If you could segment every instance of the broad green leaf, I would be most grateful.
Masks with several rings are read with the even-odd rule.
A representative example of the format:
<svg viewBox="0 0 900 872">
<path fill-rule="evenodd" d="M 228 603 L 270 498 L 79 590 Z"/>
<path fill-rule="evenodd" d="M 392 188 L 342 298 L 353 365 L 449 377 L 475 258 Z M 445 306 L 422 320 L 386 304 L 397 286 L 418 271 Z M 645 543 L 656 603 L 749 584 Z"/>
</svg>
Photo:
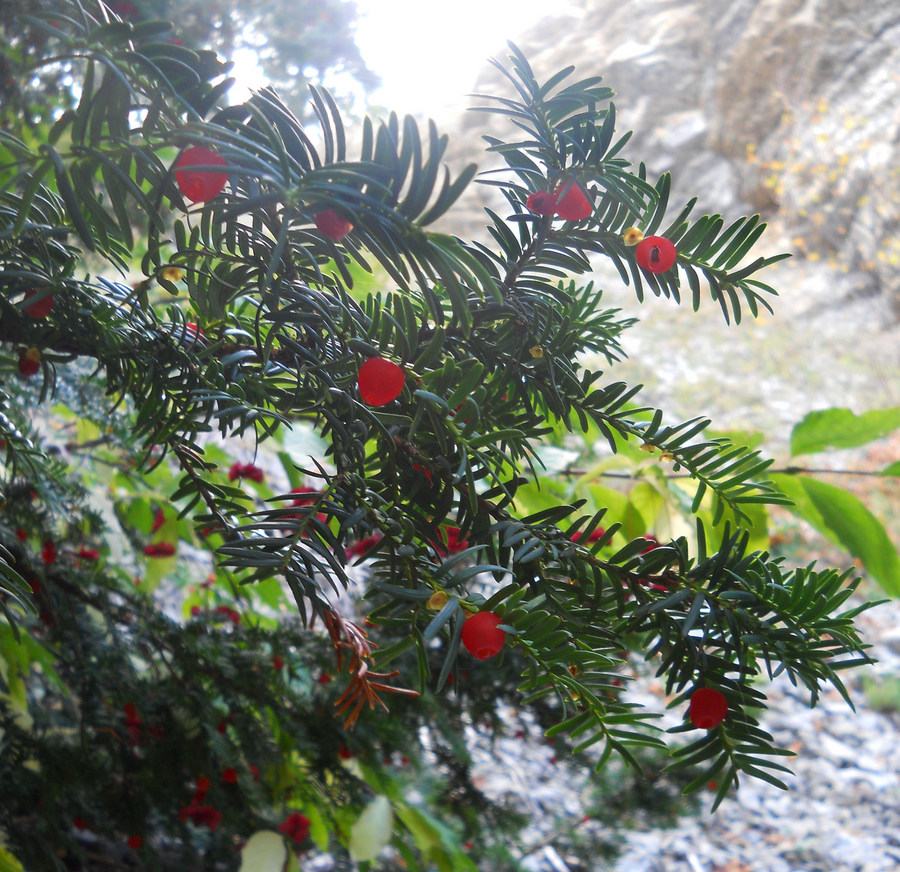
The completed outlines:
<svg viewBox="0 0 900 872">
<path fill-rule="evenodd" d="M 787 507 L 788 511 L 811 525 L 834 544 L 841 545 L 837 535 L 830 529 L 805 490 L 799 476 L 781 473 L 773 473 L 770 477 L 774 485 L 793 501 L 793 505 Z"/>
<path fill-rule="evenodd" d="M 559 489 L 559 484 L 549 479 L 540 478 L 539 482 L 530 482 L 522 485 L 517 489 L 514 504 L 518 513 L 523 517 L 528 516 L 547 509 L 552 509 L 559 506 L 562 498 L 555 491 Z"/>
<path fill-rule="evenodd" d="M 241 853 L 241 865 L 238 872 L 281 872 L 288 857 L 288 852 L 283 836 L 273 831 L 260 831 L 253 834 L 248 840 Z"/>
<path fill-rule="evenodd" d="M 8 851 L 4 848 L 0 846 L 0 872 L 24 872 L 24 868 L 20 862 Z M 0 837 L 4 836 L 1 830 L 0 832 Z"/>
<path fill-rule="evenodd" d="M 281 432 L 283 437 L 283 443 L 286 453 L 293 458 L 295 462 L 302 466 L 309 456 L 320 458 L 324 457 L 328 446 L 319 434 L 310 426 L 302 422 L 293 422 L 290 428 L 283 428 Z"/>
<path fill-rule="evenodd" d="M 900 406 L 888 409 L 874 410 L 858 415 L 847 409 L 835 408 L 811 412 L 793 428 L 791 439 L 791 457 L 819 452 L 829 448 L 845 449 L 856 447 L 878 439 L 900 428 Z"/>
<path fill-rule="evenodd" d="M 330 833 L 324 819 L 316 806 L 312 804 L 306 806 L 304 812 L 309 820 L 310 824 L 310 836 L 321 851 L 327 851 L 330 841 Z M 353 760 L 344 762 L 355 762 L 355 757 Z"/>
<path fill-rule="evenodd" d="M 621 492 L 599 484 L 591 484 L 586 489 L 593 501 L 591 508 L 596 511 L 604 508 L 608 510 L 606 518 L 610 523 L 623 520 L 629 504 L 628 497 Z M 575 494 L 580 497 L 585 495 L 583 489 L 579 488 Z M 641 534 L 646 531 L 645 527 Z"/>
<path fill-rule="evenodd" d="M 838 544 L 862 562 L 867 572 L 892 596 L 900 596 L 900 556 L 880 521 L 852 494 L 835 486 L 806 476 L 773 475 L 776 484 L 796 502 L 792 511 L 832 541 Z"/>
<path fill-rule="evenodd" d="M 156 590 L 163 579 L 174 572 L 178 561 L 177 546 L 176 542 L 170 542 L 176 545 L 176 552 L 174 556 L 156 557 L 148 556 L 145 560 L 145 570 L 141 582 L 141 590 L 149 594 Z M 160 544 L 168 540 L 156 536 L 152 544 Z"/>
<path fill-rule="evenodd" d="M 375 859 L 389 842 L 393 831 L 393 812 L 389 800 L 384 796 L 377 796 L 363 811 L 351 828 L 350 841 L 348 847 L 351 859 L 355 862 L 362 862 Z"/>
<path fill-rule="evenodd" d="M 422 855 L 436 865 L 441 872 L 476 872 L 476 866 L 460 851 L 458 838 L 451 829 L 421 809 L 401 802 L 396 807 L 396 812 L 399 819 L 412 835 L 416 845 Z"/>
<path fill-rule="evenodd" d="M 891 596 L 900 596 L 900 556 L 882 524 L 857 497 L 845 490 L 815 479 L 804 478 L 802 482 L 812 501 L 826 522 L 835 532 L 842 545 L 854 556 L 861 560 L 866 569 Z"/>
<path fill-rule="evenodd" d="M 623 523 L 623 533 L 628 538 L 634 538 L 642 536 L 648 532 L 660 535 L 658 521 L 665 508 L 665 499 L 658 489 L 647 482 L 640 482 L 631 489 L 628 495 L 629 499 Z"/>
<path fill-rule="evenodd" d="M 441 843 L 441 835 L 429 819 L 421 812 L 417 808 L 400 803 L 397 809 L 398 817 L 411 833 L 418 849 L 426 856 Z"/>
</svg>

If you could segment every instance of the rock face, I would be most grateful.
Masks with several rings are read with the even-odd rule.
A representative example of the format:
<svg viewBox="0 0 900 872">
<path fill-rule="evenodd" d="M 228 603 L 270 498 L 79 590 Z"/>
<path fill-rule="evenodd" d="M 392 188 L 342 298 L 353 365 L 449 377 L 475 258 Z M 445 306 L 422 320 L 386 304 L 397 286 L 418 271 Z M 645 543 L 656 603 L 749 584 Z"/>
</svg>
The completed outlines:
<svg viewBox="0 0 900 872">
<path fill-rule="evenodd" d="M 615 91 L 620 130 L 637 131 L 625 154 L 645 160 L 651 175 L 673 170 L 675 204 L 699 193 L 698 209 L 731 216 L 758 211 L 784 231 L 784 239 L 800 256 L 832 261 L 844 294 L 885 292 L 900 312 L 900 4 L 895 0 L 653 0 L 574 0 L 518 40 L 541 79 L 569 64 L 576 64 L 575 77 L 600 74 Z M 506 87 L 495 70 L 486 71 L 474 90 L 503 94 Z M 470 127 L 486 123 L 481 113 L 468 117 Z"/>
</svg>

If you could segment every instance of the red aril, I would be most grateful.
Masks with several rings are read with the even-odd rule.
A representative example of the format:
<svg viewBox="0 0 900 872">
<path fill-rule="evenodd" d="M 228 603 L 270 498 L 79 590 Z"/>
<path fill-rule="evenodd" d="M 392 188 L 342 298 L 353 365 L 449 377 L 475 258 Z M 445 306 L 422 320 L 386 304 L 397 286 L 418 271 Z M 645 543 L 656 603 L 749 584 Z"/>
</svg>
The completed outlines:
<svg viewBox="0 0 900 872">
<path fill-rule="evenodd" d="M 505 643 L 506 632 L 498 628 L 502 618 L 491 612 L 478 612 L 467 618 L 462 627 L 461 638 L 463 644 L 470 653 L 479 660 L 485 660 L 495 656 L 501 651 Z"/>
<path fill-rule="evenodd" d="M 199 146 L 194 146 L 185 150 L 176 163 L 175 172 L 176 184 L 183 195 L 192 202 L 206 202 L 222 191 L 228 179 L 227 173 L 210 168 L 218 166 L 224 167 L 228 164 L 223 157 L 213 150 Z"/>
<path fill-rule="evenodd" d="M 26 292 L 25 297 L 25 302 L 43 293 L 42 297 L 29 305 L 26 305 L 25 310 L 30 317 L 37 319 L 45 317 L 52 310 L 54 302 L 53 295 L 43 289 L 34 288 Z"/>
<path fill-rule="evenodd" d="M 580 221 L 589 217 L 593 211 L 593 205 L 590 199 L 582 187 L 574 182 L 558 201 L 556 208 L 556 215 L 566 220 Z"/>
<path fill-rule="evenodd" d="M 717 727 L 724 721 L 728 711 L 728 704 L 723 694 L 714 688 L 703 687 L 696 690 L 692 695 L 690 699 L 688 714 L 691 722 L 695 727 L 708 730 Z"/>
<path fill-rule="evenodd" d="M 558 205 L 556 195 L 549 191 L 543 190 L 531 193 L 526 200 L 526 207 L 533 212 L 542 216 L 550 216 L 554 214 Z"/>
<path fill-rule="evenodd" d="M 40 369 L 41 356 L 39 350 L 35 348 L 31 348 L 19 352 L 18 371 L 22 377 L 28 378 L 37 373 Z"/>
<path fill-rule="evenodd" d="M 677 254 L 674 244 L 665 237 L 657 236 L 647 236 L 637 246 L 635 253 L 638 264 L 644 269 L 652 273 L 661 273 L 670 269 L 676 261 Z"/>
<path fill-rule="evenodd" d="M 366 360 L 360 368 L 358 376 L 358 385 L 361 399 L 370 406 L 382 406 L 395 400 L 401 393 L 405 383 L 405 373 L 402 367 L 382 357 L 374 357 Z"/>
<path fill-rule="evenodd" d="M 352 230 L 354 225 L 350 222 L 343 218 L 333 210 L 329 209 L 318 213 L 315 217 L 314 221 L 318 231 L 327 238 L 333 241 L 339 241 L 349 234 Z"/>
</svg>

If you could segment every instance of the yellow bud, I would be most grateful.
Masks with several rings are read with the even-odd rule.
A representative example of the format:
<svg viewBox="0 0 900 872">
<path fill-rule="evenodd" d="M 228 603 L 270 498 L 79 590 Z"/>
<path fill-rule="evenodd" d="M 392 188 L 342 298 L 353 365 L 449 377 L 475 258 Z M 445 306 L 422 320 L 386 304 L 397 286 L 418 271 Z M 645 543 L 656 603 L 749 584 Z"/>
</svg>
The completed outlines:
<svg viewBox="0 0 900 872">
<path fill-rule="evenodd" d="M 541 359 L 545 353 L 540 345 L 536 345 L 529 349 L 531 356 L 536 359 Z"/>
<path fill-rule="evenodd" d="M 669 462 L 674 461 L 675 455 L 670 451 L 661 451 L 660 457 L 660 461 L 665 462 Z"/>
<path fill-rule="evenodd" d="M 641 443 L 640 449 L 644 451 L 649 453 L 653 453 L 656 451 L 656 447 L 648 442 Z"/>
<path fill-rule="evenodd" d="M 623 233 L 623 241 L 628 246 L 635 246 L 641 242 L 643 238 L 643 234 L 641 230 L 633 226 L 626 229 Z"/>
<path fill-rule="evenodd" d="M 39 363 L 41 360 L 41 355 L 39 349 L 32 347 L 24 353 L 24 358 L 34 363 Z"/>
<path fill-rule="evenodd" d="M 173 282 L 180 281 L 183 277 L 184 273 L 179 267 L 169 266 L 163 269 L 161 275 L 163 279 Z"/>
<path fill-rule="evenodd" d="M 429 610 L 438 611 L 444 607 L 449 600 L 449 597 L 447 593 L 443 591 L 437 591 L 429 597 L 426 606 Z"/>
</svg>

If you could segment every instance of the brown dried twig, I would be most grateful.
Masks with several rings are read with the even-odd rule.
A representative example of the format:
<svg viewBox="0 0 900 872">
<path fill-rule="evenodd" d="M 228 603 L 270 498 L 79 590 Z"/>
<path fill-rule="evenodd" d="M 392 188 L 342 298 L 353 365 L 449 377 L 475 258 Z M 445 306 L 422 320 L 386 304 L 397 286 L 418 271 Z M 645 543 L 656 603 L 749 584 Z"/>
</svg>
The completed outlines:
<svg viewBox="0 0 900 872">
<path fill-rule="evenodd" d="M 369 661 L 375 646 L 368 638 L 364 630 L 335 611 L 330 609 L 323 614 L 323 622 L 337 653 L 338 671 L 342 671 L 343 651 L 349 652 L 349 665 L 350 681 L 347 688 L 335 704 L 338 714 L 346 714 L 345 728 L 352 728 L 366 703 L 373 711 L 377 704 L 388 712 L 388 707 L 379 696 L 379 692 L 419 696 L 418 692 L 411 689 L 394 687 L 384 683 L 398 675 L 398 670 L 388 673 L 370 672 Z"/>
</svg>

